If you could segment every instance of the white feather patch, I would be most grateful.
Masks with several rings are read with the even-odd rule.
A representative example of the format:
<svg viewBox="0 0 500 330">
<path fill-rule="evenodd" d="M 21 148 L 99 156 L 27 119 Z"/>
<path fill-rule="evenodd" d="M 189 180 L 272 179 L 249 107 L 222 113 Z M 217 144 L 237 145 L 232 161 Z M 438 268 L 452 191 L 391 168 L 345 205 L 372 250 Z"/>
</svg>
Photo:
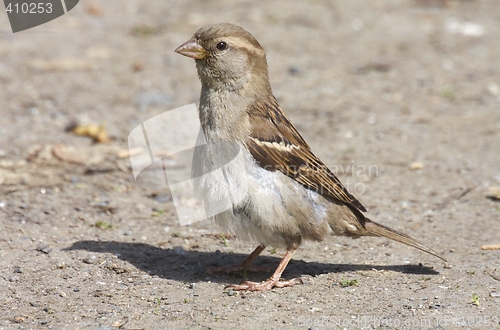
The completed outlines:
<svg viewBox="0 0 500 330">
<path fill-rule="evenodd" d="M 284 141 L 278 142 L 280 143 L 274 142 L 262 141 L 258 139 L 254 138 L 251 139 L 259 146 L 264 146 L 270 148 L 275 149 L 279 151 L 286 152 L 290 152 L 295 149 L 300 149 L 300 146 L 299 146 L 292 144 L 287 144 L 286 145 Z"/>
</svg>

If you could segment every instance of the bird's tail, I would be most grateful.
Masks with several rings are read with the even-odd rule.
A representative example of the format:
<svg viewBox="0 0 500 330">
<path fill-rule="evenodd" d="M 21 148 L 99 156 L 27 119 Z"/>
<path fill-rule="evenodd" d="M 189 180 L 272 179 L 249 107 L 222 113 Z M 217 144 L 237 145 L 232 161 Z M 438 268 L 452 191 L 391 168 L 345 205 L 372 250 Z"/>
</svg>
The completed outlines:
<svg viewBox="0 0 500 330">
<path fill-rule="evenodd" d="M 400 233 L 390 228 L 377 223 L 370 220 L 366 218 L 365 228 L 371 235 L 385 237 L 402 243 L 413 247 L 430 254 L 441 259 L 446 262 L 446 260 L 433 250 L 424 245 L 406 234 Z"/>
</svg>

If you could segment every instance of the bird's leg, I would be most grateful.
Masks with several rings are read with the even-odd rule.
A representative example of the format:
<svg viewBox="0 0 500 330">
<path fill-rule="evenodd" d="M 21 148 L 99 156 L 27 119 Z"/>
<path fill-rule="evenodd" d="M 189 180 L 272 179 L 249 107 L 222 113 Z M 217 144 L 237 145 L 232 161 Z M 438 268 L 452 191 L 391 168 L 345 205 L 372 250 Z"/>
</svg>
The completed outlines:
<svg viewBox="0 0 500 330">
<path fill-rule="evenodd" d="M 254 272 L 267 272 L 271 270 L 265 266 L 251 266 L 255 260 L 264 250 L 266 246 L 259 245 L 242 263 L 228 266 L 223 266 L 207 269 L 207 273 L 211 274 L 216 273 L 230 273 L 240 271 L 244 271 L 248 270 Z"/>
<path fill-rule="evenodd" d="M 262 282 L 258 282 L 244 281 L 237 285 L 230 285 L 225 288 L 227 289 L 238 290 L 261 291 L 266 291 L 276 287 L 280 288 L 285 287 L 292 286 L 299 283 L 304 283 L 300 278 L 294 278 L 290 280 L 280 280 L 282 274 L 294 253 L 296 249 L 289 249 L 279 264 L 273 275 L 267 280 Z"/>
</svg>

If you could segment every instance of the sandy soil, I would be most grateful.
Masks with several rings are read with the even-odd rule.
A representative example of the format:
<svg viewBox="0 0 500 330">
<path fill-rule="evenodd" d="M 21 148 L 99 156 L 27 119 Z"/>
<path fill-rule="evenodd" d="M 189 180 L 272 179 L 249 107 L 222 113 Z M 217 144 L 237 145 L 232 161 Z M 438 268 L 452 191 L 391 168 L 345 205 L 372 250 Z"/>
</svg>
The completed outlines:
<svg viewBox="0 0 500 330">
<path fill-rule="evenodd" d="M 0 329 L 192 329 L 235 329 L 410 328 L 415 329 L 500 328 L 500 250 L 482 250 L 483 245 L 500 244 L 500 202 L 491 197 L 491 188 L 500 186 L 500 3 L 496 0 L 334 1 L 272 2 L 117 0 L 95 2 L 83 1 L 67 15 L 31 30 L 12 35 L 5 12 L 0 16 Z M 193 61 L 172 52 L 204 24 L 230 21 L 250 30 L 267 50 L 272 86 L 283 108 L 316 152 L 369 210 L 369 217 L 423 241 L 449 260 L 448 265 L 419 251 L 381 238 L 348 239 L 332 237 L 322 243 L 306 243 L 295 255 L 283 277 L 301 277 L 305 284 L 263 293 L 225 293 L 224 286 L 241 281 L 244 275 L 206 275 L 206 268 L 240 261 L 256 247 L 221 234 L 220 229 L 208 220 L 181 227 L 170 194 L 145 175 L 135 182 L 126 156 L 128 133 L 140 123 L 165 111 L 198 101 L 200 88 Z M 109 142 L 99 143 L 65 130 L 69 124 L 106 124 Z M 268 248 L 257 264 L 275 267 L 284 251 Z M 264 280 L 268 273 L 248 273 L 247 279 Z M 190 165 L 172 158 L 169 164 L 180 169 Z"/>
</svg>

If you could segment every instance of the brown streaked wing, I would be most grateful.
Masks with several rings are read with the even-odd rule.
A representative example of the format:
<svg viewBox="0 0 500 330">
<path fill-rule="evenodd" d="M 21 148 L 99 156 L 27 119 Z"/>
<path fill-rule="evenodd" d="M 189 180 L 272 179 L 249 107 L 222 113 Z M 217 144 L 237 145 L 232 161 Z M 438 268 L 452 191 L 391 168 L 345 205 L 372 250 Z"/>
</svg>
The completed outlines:
<svg viewBox="0 0 500 330">
<path fill-rule="evenodd" d="M 251 136 L 247 142 L 248 149 L 261 167 L 270 171 L 279 171 L 298 182 L 307 188 L 316 191 L 321 194 L 338 200 L 354 207 L 362 211 L 366 211 L 363 205 L 347 191 L 340 181 L 323 163 L 319 158 L 315 156 L 308 145 L 283 112 L 275 100 L 268 102 L 259 99 L 249 110 L 251 126 Z"/>
</svg>

